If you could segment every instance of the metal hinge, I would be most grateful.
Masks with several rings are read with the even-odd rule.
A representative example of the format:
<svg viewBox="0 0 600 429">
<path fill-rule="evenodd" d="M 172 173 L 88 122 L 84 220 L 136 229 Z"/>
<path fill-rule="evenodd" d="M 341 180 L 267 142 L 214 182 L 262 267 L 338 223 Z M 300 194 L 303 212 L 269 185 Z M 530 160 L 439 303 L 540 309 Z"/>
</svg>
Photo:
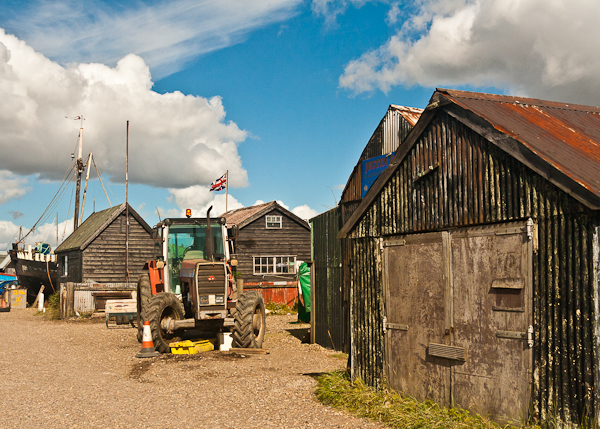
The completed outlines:
<svg viewBox="0 0 600 429">
<path fill-rule="evenodd" d="M 404 239 L 399 239 L 401 240 L 389 240 L 384 242 L 383 245 L 384 247 L 403 246 L 407 243 L 406 242 Z"/>
<path fill-rule="evenodd" d="M 525 227 L 512 227 L 508 228 L 502 228 L 495 231 L 495 235 L 504 235 L 519 234 L 525 232 Z"/>
<path fill-rule="evenodd" d="M 496 331 L 496 337 L 499 338 L 509 339 L 526 340 L 529 348 L 532 348 L 534 343 L 533 336 L 533 326 L 529 325 L 526 332 L 506 331 Z"/>
<path fill-rule="evenodd" d="M 388 329 L 393 330 L 408 331 L 408 325 L 404 324 L 394 323 L 388 323 L 386 317 L 384 317 L 383 323 L 383 327 L 384 333 L 386 333 Z"/>
</svg>

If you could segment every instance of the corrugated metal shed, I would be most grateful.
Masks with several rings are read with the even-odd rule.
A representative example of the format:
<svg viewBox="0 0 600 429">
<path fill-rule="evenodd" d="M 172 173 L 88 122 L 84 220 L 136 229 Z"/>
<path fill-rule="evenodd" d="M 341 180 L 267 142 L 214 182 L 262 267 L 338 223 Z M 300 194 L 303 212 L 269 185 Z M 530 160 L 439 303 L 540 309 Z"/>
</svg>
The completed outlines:
<svg viewBox="0 0 600 429">
<path fill-rule="evenodd" d="M 374 157 L 391 153 L 395 151 L 406 137 L 418 120 L 423 110 L 418 108 L 394 105 L 390 105 L 386 113 L 375 130 L 369 141 L 365 147 L 342 193 L 340 200 L 341 204 L 361 200 L 361 185 L 362 179 L 361 162 Z"/>
<path fill-rule="evenodd" d="M 339 206 L 312 219 L 313 231 L 313 243 L 312 241 L 314 282 L 313 292 L 314 296 L 313 303 L 314 337 L 316 342 L 322 346 L 346 352 L 350 352 L 350 310 L 349 306 L 350 282 L 349 262 L 351 258 L 352 249 L 348 240 L 338 240 L 336 236 L 340 228 L 358 206 L 362 198 L 362 162 L 375 157 L 389 154 L 396 151 L 420 117 L 423 109 L 394 105 L 390 105 L 384 116 L 370 138 L 349 178 L 341 198 Z"/>
<path fill-rule="evenodd" d="M 599 108 L 511 97 L 437 89 L 418 123 L 397 152 L 392 164 L 379 178 L 337 236 L 352 242 L 352 357 L 353 373 L 374 385 L 379 383 L 384 370 L 380 356 L 385 355 L 384 328 L 385 305 L 380 304 L 384 285 L 378 244 L 396 237 L 411 234 L 466 229 L 482 225 L 499 225 L 531 218 L 537 227 L 536 244 L 532 259 L 533 331 L 532 417 L 547 421 L 555 419 L 566 424 L 598 422 L 600 404 L 596 389 L 600 382 L 598 358 L 600 343 L 598 288 L 600 283 L 600 217 L 598 211 L 600 197 Z"/>
<path fill-rule="evenodd" d="M 546 101 L 535 99 L 484 94 L 442 89 L 437 89 L 441 97 L 440 102 L 446 99 L 476 114 L 493 125 L 495 129 L 517 141 L 542 161 L 553 167 L 596 196 L 600 198 L 600 112 L 600 107 L 596 107 Z M 572 194 L 589 207 L 596 209 L 600 208 L 600 200 L 582 195 L 582 190 Z M 577 187 L 574 183 L 554 183 L 568 192 Z"/>
</svg>

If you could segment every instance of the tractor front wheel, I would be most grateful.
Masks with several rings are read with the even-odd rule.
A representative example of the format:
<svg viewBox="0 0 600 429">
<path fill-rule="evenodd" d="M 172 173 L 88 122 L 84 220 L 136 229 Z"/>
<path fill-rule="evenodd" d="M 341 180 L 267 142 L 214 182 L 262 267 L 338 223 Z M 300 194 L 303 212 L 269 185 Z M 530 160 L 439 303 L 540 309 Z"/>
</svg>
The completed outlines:
<svg viewBox="0 0 600 429">
<path fill-rule="evenodd" d="M 143 327 L 146 315 L 145 313 L 148 305 L 148 302 L 152 296 L 150 280 L 148 272 L 144 272 L 139 276 L 137 286 L 137 337 L 138 342 L 142 342 L 143 331 Z"/>
<path fill-rule="evenodd" d="M 150 299 L 147 306 L 146 317 L 149 322 L 152 334 L 152 338 L 155 350 L 164 353 L 170 352 L 170 347 L 168 343 L 180 341 L 180 338 L 177 332 L 169 333 L 162 328 L 162 323 L 164 319 L 183 320 L 184 309 L 182 304 L 174 294 L 162 292 L 157 294 Z"/>
<path fill-rule="evenodd" d="M 232 338 L 233 347 L 240 348 L 262 348 L 262 344 L 264 339 L 266 326 L 265 319 L 265 307 L 263 298 L 261 293 L 257 291 L 246 291 L 241 295 L 236 306 L 236 311 L 234 319 L 234 325 Z"/>
</svg>

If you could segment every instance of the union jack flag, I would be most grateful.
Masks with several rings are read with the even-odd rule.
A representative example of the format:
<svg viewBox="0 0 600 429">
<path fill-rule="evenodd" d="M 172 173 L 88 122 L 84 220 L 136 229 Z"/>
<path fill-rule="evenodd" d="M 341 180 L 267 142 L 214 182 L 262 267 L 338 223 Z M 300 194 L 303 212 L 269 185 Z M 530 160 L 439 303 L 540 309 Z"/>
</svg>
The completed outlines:
<svg viewBox="0 0 600 429">
<path fill-rule="evenodd" d="M 219 191 L 225 189 L 227 184 L 227 173 L 226 173 L 218 179 L 213 182 L 212 182 L 210 191 Z"/>
</svg>

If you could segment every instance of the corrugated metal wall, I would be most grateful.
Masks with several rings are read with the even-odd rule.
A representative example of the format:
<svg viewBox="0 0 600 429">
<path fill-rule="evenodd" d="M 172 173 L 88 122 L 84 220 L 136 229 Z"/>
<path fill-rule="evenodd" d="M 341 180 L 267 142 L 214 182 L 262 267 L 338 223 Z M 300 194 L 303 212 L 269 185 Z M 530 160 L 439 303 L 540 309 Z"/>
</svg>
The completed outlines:
<svg viewBox="0 0 600 429">
<path fill-rule="evenodd" d="M 455 227 L 532 218 L 538 223 L 539 249 L 534 258 L 534 314 L 535 328 L 534 365 L 534 414 L 544 419 L 556 417 L 568 422 L 578 422 L 589 416 L 594 395 L 594 374 L 597 363 L 593 342 L 595 311 L 593 305 L 593 239 L 595 214 L 574 199 L 470 129 L 443 112 L 439 112 L 404 159 L 400 166 L 350 235 L 354 238 L 401 234 L 439 230 Z M 353 317 L 360 317 L 361 321 L 353 321 L 353 363 L 356 375 L 375 385 L 382 372 L 382 363 L 377 355 L 358 352 L 371 346 L 377 350 L 384 339 L 381 317 L 369 314 L 374 311 L 381 312 L 383 307 L 376 305 L 381 294 L 381 273 L 371 271 L 379 264 L 377 255 L 365 258 L 355 243 L 352 264 L 353 294 L 362 296 L 352 300 Z M 359 329 L 357 323 L 367 324 Z"/>
<path fill-rule="evenodd" d="M 318 232 L 313 234 L 313 274 L 314 284 L 312 290 L 313 299 L 312 304 L 315 332 L 315 342 L 327 348 L 345 352 L 349 351 L 348 319 L 349 315 L 348 299 L 347 294 L 349 289 L 343 287 L 342 266 L 342 241 L 336 237 L 341 227 L 341 208 L 339 206 L 316 217 L 311 220 L 313 231 Z"/>
<path fill-rule="evenodd" d="M 383 368 L 384 358 L 383 315 L 383 297 L 381 255 L 379 249 L 379 240 L 374 238 L 351 239 L 352 256 L 351 277 L 352 281 L 351 292 L 351 366 L 352 376 L 360 378 L 369 385 L 379 387 L 384 375 Z"/>
<path fill-rule="evenodd" d="M 362 173 L 361 171 L 362 161 L 375 157 L 396 151 L 401 142 L 404 140 L 412 128 L 412 125 L 396 110 L 390 108 L 376 129 L 362 153 L 357 164 L 354 169 L 342 194 L 340 204 L 355 201 L 360 201 L 362 198 Z"/>
<path fill-rule="evenodd" d="M 349 218 L 360 203 L 362 196 L 361 161 L 396 151 L 399 145 L 411 130 L 412 126 L 395 107 L 390 107 L 381 121 L 362 153 L 349 179 L 338 207 L 312 219 L 314 285 L 312 286 L 315 327 L 315 342 L 325 347 L 350 353 L 349 317 L 350 267 L 352 248 L 349 240 L 338 240 L 336 236 L 344 222 Z"/>
</svg>

